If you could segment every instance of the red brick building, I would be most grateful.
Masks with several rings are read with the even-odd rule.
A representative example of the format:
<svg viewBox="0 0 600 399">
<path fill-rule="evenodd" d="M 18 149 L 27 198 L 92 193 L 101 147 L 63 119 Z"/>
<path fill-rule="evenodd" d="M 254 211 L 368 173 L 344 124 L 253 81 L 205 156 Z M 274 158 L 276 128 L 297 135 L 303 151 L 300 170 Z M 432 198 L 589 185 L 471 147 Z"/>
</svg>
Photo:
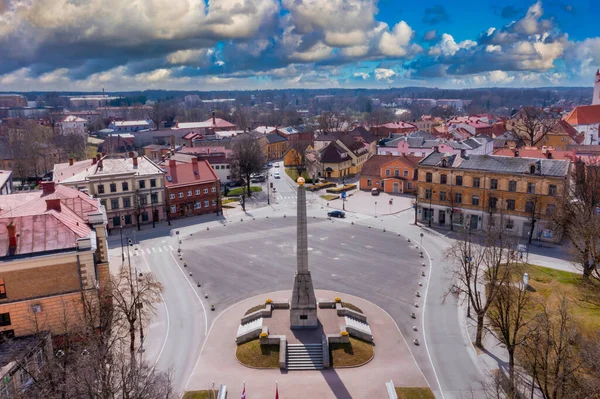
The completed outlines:
<svg viewBox="0 0 600 399">
<path fill-rule="evenodd" d="M 401 121 L 397 122 L 388 123 L 380 125 L 372 126 L 370 132 L 378 138 L 385 138 L 389 137 L 390 133 L 402 134 L 406 134 L 418 131 L 418 127 L 413 124 Z"/>
<path fill-rule="evenodd" d="M 208 161 L 193 158 L 191 163 L 180 163 L 171 159 L 168 164 L 164 166 L 166 171 L 165 178 L 165 185 L 167 210 L 169 218 L 174 218 L 212 213 L 221 211 L 220 194 L 220 183 L 218 178 Z"/>
</svg>

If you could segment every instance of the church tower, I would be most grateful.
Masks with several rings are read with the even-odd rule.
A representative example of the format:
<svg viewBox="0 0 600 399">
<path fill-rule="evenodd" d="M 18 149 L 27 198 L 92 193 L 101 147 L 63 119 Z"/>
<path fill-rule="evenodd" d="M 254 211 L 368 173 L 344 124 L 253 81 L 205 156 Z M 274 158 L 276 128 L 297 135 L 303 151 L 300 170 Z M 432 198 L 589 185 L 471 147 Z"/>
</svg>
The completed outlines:
<svg viewBox="0 0 600 399">
<path fill-rule="evenodd" d="M 600 69 L 599 69 L 596 74 L 593 94 L 592 105 L 600 105 Z"/>
</svg>

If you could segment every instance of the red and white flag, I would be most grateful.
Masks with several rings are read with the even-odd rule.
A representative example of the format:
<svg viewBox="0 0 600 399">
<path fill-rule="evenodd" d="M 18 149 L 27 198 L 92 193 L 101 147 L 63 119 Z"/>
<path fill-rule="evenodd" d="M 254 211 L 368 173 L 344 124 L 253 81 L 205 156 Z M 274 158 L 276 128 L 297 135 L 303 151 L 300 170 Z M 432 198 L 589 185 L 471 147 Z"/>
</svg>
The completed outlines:
<svg viewBox="0 0 600 399">
<path fill-rule="evenodd" d="M 275 399 L 279 399 L 278 388 L 277 382 L 276 384 L 276 394 Z"/>
<path fill-rule="evenodd" d="M 246 399 L 245 384 L 244 382 L 244 384 L 243 391 L 241 397 L 241 399 Z"/>
</svg>

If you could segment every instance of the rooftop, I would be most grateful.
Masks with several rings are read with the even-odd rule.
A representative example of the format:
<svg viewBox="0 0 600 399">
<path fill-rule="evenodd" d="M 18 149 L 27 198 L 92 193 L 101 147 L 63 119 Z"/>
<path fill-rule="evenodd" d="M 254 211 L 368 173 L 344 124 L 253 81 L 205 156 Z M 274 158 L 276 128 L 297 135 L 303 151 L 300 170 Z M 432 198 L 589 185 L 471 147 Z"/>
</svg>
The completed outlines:
<svg viewBox="0 0 600 399">
<path fill-rule="evenodd" d="M 284 137 L 276 133 L 270 133 L 265 136 L 267 141 L 267 143 L 271 144 L 289 141 Z"/>
<path fill-rule="evenodd" d="M 149 121 L 143 120 L 134 120 L 130 121 L 113 121 L 114 126 L 119 127 L 139 126 L 142 125 L 149 125 L 150 123 Z"/>
<path fill-rule="evenodd" d="M 223 119 L 219 118 L 214 118 L 214 124 L 213 122 L 213 118 L 210 118 L 205 121 L 201 122 L 178 122 L 174 129 L 183 129 L 206 128 L 231 128 L 235 127 L 235 125 Z"/>
<path fill-rule="evenodd" d="M 72 166 L 68 163 L 54 164 L 53 180 L 57 183 L 73 183 L 87 181 L 90 177 L 97 176 L 107 176 L 115 174 L 128 173 L 133 173 L 136 175 L 154 175 L 163 173 L 161 168 L 145 156 L 137 157 L 138 166 L 134 167 L 133 162 L 133 158 L 129 157 L 125 158 L 121 157 L 110 157 L 106 156 L 96 163 L 91 159 L 74 162 Z M 101 163 L 103 167 L 99 167 Z"/>
<path fill-rule="evenodd" d="M 361 170 L 361 175 L 368 176 L 379 176 L 381 167 L 393 161 L 400 160 L 410 166 L 416 168 L 421 158 L 417 157 L 408 157 L 404 155 L 400 156 L 382 155 L 374 155 L 366 161 L 363 166 Z"/>
<path fill-rule="evenodd" d="M 218 180 L 218 178 L 207 160 L 200 160 L 196 162 L 184 163 L 177 162 L 174 160 L 170 160 L 164 167 L 166 171 L 166 187 L 171 187 L 181 185 L 194 184 L 209 183 Z"/>
<path fill-rule="evenodd" d="M 5 185 L 9 180 L 12 174 L 12 171 L 2 170 L 0 170 L 0 188 L 4 187 Z"/>
<path fill-rule="evenodd" d="M 573 126 L 584 125 L 591 125 L 600 123 L 600 105 L 588 105 L 584 106 L 579 106 L 572 110 L 564 120 Z"/>
<path fill-rule="evenodd" d="M 77 122 L 82 123 L 87 123 L 87 120 L 74 115 L 68 115 L 70 116 L 66 116 L 62 121 L 64 123 L 73 123 Z"/>
</svg>

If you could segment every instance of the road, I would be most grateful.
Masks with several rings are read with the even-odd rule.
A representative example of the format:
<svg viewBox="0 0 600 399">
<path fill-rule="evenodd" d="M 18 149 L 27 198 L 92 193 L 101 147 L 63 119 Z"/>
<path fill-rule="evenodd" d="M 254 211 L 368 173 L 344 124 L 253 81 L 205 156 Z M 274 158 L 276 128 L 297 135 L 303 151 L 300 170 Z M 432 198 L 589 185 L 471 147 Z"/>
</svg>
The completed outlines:
<svg viewBox="0 0 600 399">
<path fill-rule="evenodd" d="M 136 268 L 153 271 L 165 287 L 164 305 L 159 308 L 155 321 L 147 328 L 146 359 L 157 364 L 158 371 L 172 368 L 175 389 L 179 394 L 183 391 L 192 372 L 205 337 L 205 332 L 216 315 L 227 306 L 249 296 L 279 289 L 288 289 L 292 281 L 294 233 L 295 185 L 280 167 L 281 180 L 269 178 L 276 190 L 270 206 L 266 206 L 266 195 L 255 195 L 260 201 L 246 213 L 230 210 L 226 217 L 210 215 L 173 222 L 171 227 L 161 222 L 155 229 L 146 227 L 134 237 L 139 248 L 133 259 Z M 448 287 L 443 252 L 447 243 L 443 236 L 412 225 L 414 214 L 411 210 L 380 218 L 349 212 L 345 220 L 330 221 L 324 218 L 326 210 L 318 194 L 310 192 L 308 211 L 310 222 L 311 242 L 316 288 L 335 290 L 363 297 L 382 307 L 394 318 L 405 337 L 418 337 L 422 343 L 420 347 L 411 346 L 412 353 L 438 399 L 470 396 L 481 374 L 455 299 L 442 302 L 442 298 Z M 391 232 L 401 233 L 415 244 L 420 242 L 420 232 L 424 233 L 423 246 L 431 258 L 431 274 L 422 280 L 426 303 L 418 312 L 426 312 L 418 333 L 412 331 L 414 320 L 407 317 L 414 309 L 416 281 L 403 273 L 404 260 L 420 265 L 420 261 L 412 259 L 418 252 L 415 246 L 405 254 L 405 239 Z M 183 268 L 178 256 L 176 231 L 180 232 L 183 261 L 188 262 L 188 268 Z M 113 234 L 109 241 L 114 249 L 120 245 L 119 237 Z M 216 311 L 210 311 L 210 304 L 215 304 Z M 319 264 L 319 259 L 328 259 L 327 263 Z M 199 289 L 195 283 L 199 281 L 203 284 Z M 475 397 L 481 397 L 481 392 L 475 392 Z"/>
</svg>

